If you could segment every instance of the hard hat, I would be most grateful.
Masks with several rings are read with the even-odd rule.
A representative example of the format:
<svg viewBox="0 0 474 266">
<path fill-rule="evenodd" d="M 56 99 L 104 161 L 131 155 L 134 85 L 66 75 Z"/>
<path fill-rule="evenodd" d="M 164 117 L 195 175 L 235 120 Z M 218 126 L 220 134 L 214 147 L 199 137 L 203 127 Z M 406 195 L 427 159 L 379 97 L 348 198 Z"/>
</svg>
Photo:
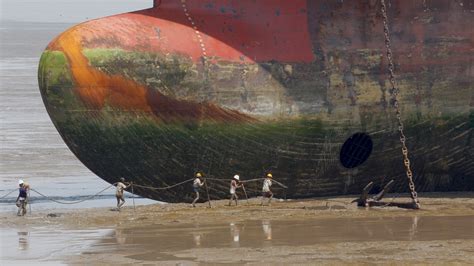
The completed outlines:
<svg viewBox="0 0 474 266">
<path fill-rule="evenodd" d="M 202 177 L 201 173 L 197 172 L 199 173 L 196 173 L 196 177 Z"/>
<path fill-rule="evenodd" d="M 24 181 L 20 179 L 18 182 L 19 184 L 20 185 L 24 183 Z"/>
<path fill-rule="evenodd" d="M 269 174 L 268 172 L 267 177 L 272 178 L 272 174 L 270 172 Z"/>
<path fill-rule="evenodd" d="M 234 179 L 239 180 L 240 180 L 240 179 L 239 175 L 234 175 Z"/>
<path fill-rule="evenodd" d="M 125 180 L 126 179 L 122 177 L 121 176 L 120 181 L 124 182 Z"/>
</svg>

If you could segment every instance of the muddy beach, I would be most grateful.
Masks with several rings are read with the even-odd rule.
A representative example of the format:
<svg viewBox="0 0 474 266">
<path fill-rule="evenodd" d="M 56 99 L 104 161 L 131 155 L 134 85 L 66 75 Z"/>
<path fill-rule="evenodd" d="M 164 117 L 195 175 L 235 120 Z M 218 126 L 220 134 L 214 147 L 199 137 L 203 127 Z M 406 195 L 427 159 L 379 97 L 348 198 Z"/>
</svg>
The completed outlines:
<svg viewBox="0 0 474 266">
<path fill-rule="evenodd" d="M 277 200 L 269 207 L 261 207 L 259 199 L 242 200 L 239 206 L 226 206 L 228 200 L 212 201 L 212 208 L 208 208 L 208 203 L 202 203 L 193 208 L 188 204 L 157 204 L 133 208 L 130 200 L 121 212 L 106 208 L 34 212 L 27 217 L 17 217 L 12 213 L 1 216 L 2 242 L 10 240 L 19 243 L 15 252 L 19 253 L 26 242 L 30 248 L 43 242 L 43 253 L 35 257 L 36 261 L 70 264 L 156 263 L 174 265 L 181 263 L 185 265 L 222 263 L 241 264 L 301 264 L 398 263 L 421 264 L 471 264 L 474 260 L 474 193 L 425 194 L 421 197 L 422 209 L 417 211 L 400 209 L 395 207 L 359 208 L 350 203 L 353 197 L 322 198 L 306 200 Z M 60 249 L 53 248 L 57 243 L 64 243 Z M 409 201 L 409 199 L 397 197 L 395 201 Z M 392 201 L 391 194 L 385 200 Z M 70 245 L 70 249 L 63 247 Z"/>
</svg>

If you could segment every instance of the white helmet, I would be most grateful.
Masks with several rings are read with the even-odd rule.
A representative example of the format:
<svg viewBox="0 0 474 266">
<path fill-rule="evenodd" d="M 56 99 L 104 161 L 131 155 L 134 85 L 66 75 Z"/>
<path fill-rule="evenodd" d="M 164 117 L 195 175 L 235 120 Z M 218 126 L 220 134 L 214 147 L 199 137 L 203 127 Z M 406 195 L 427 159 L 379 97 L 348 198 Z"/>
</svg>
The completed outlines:
<svg viewBox="0 0 474 266">
<path fill-rule="evenodd" d="M 24 183 L 24 181 L 20 179 L 18 182 L 19 186 L 20 185 Z"/>
<path fill-rule="evenodd" d="M 239 175 L 234 175 L 234 179 L 239 180 L 240 180 L 240 179 Z"/>
</svg>

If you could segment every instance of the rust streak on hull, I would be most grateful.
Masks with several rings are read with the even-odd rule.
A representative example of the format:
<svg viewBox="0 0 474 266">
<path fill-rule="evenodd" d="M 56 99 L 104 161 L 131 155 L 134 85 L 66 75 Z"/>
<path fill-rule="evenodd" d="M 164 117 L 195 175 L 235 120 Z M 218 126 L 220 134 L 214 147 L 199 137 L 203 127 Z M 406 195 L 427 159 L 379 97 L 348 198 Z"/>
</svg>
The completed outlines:
<svg viewBox="0 0 474 266">
<path fill-rule="evenodd" d="M 77 36 L 79 35 L 80 25 L 62 34 L 56 41 L 58 46 L 64 53 L 67 57 L 71 72 L 75 82 L 75 91 L 84 102 L 91 107 L 97 109 L 102 109 L 106 103 L 113 107 L 121 108 L 126 111 L 132 110 L 140 112 L 153 113 L 158 118 L 163 121 L 191 121 L 195 120 L 220 121 L 230 121 L 234 122 L 245 121 L 254 121 L 256 120 L 236 111 L 226 110 L 209 103 L 201 103 L 201 104 L 185 101 L 179 101 L 165 96 L 158 92 L 155 92 L 131 80 L 125 78 L 119 75 L 108 75 L 100 71 L 93 68 L 89 63 L 87 59 L 82 53 L 82 48 Z"/>
</svg>

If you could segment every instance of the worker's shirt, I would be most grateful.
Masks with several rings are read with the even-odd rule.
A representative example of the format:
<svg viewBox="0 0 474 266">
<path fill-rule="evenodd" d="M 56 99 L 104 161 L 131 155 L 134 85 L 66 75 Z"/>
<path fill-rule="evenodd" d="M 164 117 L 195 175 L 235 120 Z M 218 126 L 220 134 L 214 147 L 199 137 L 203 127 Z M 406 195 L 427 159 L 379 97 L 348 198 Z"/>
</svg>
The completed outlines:
<svg viewBox="0 0 474 266">
<path fill-rule="evenodd" d="M 194 182 L 193 183 L 193 187 L 196 188 L 201 187 L 203 184 L 199 178 L 195 178 Z"/>
<path fill-rule="evenodd" d="M 20 187 L 19 190 L 19 200 L 25 200 L 27 197 L 27 189 L 24 187 Z"/>
<path fill-rule="evenodd" d="M 120 195 L 119 196 L 123 195 L 123 192 L 126 187 L 127 186 L 123 183 L 122 182 L 118 182 L 116 185 L 116 195 Z"/>
<path fill-rule="evenodd" d="M 267 178 L 266 178 L 263 183 L 262 192 L 270 192 L 270 187 L 272 186 L 272 182 L 271 179 Z"/>
<path fill-rule="evenodd" d="M 232 180 L 230 186 L 230 192 L 231 194 L 235 194 L 236 192 L 236 188 L 238 188 L 239 187 L 237 182 L 236 180 Z"/>
</svg>

